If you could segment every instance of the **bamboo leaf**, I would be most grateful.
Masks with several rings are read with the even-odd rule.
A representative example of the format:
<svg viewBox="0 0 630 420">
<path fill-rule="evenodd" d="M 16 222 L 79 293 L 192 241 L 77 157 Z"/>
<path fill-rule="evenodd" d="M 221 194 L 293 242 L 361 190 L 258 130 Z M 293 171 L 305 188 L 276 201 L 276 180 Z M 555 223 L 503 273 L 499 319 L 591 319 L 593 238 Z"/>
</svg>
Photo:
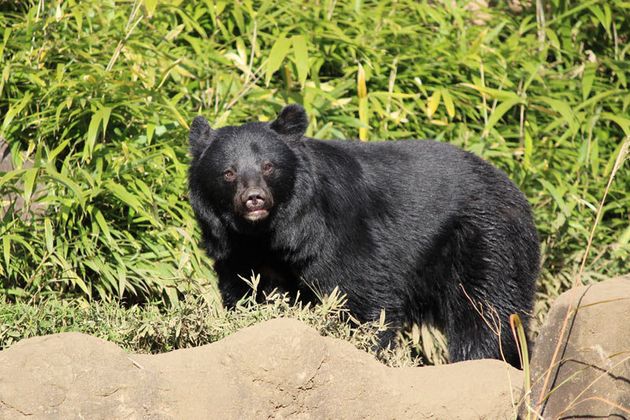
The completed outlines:
<svg viewBox="0 0 630 420">
<path fill-rule="evenodd" d="M 137 211 L 142 211 L 142 206 L 140 202 L 134 195 L 130 193 L 121 185 L 113 181 L 109 181 L 105 183 L 105 188 L 111 192 L 124 204 Z"/>
<path fill-rule="evenodd" d="M 602 10 L 597 4 L 588 8 L 597 18 L 599 22 L 606 31 L 609 37 L 611 37 L 610 29 L 611 17 L 611 13 L 609 7 Z"/>
<path fill-rule="evenodd" d="M 45 237 L 46 248 L 48 252 L 52 254 L 54 251 L 54 241 L 51 221 L 48 217 L 44 219 Z"/>
<path fill-rule="evenodd" d="M 83 155 L 84 159 L 91 159 L 96 141 L 97 135 L 100 128 L 103 116 L 99 109 L 98 111 L 94 112 L 91 118 L 88 129 L 87 134 Z"/>
<path fill-rule="evenodd" d="M 630 137 L 630 119 L 617 115 L 606 112 L 601 114 L 602 119 L 609 120 L 615 122 L 623 131 L 626 136 Z"/>
<path fill-rule="evenodd" d="M 11 66 L 10 64 L 6 64 L 3 69 L 0 78 L 0 97 L 2 96 L 5 82 L 8 80 L 11 70 Z"/>
<path fill-rule="evenodd" d="M 103 138 L 105 138 L 105 134 L 107 131 L 107 127 L 112 110 L 112 108 L 111 107 L 103 106 L 100 110 L 101 114 L 102 126 Z"/>
<path fill-rule="evenodd" d="M 582 80 L 582 95 L 583 101 L 587 99 L 591 92 L 596 72 L 596 64 L 592 63 L 585 64 L 584 72 Z"/>
<path fill-rule="evenodd" d="M 496 107 L 488 119 L 488 123 L 484 129 L 484 134 L 487 135 L 492 129 L 495 125 L 512 107 L 522 102 L 519 97 L 516 99 L 506 100 Z"/>
<path fill-rule="evenodd" d="M 3 243 L 3 252 L 5 267 L 9 268 L 10 267 L 11 267 L 10 263 L 11 249 L 11 235 L 3 235 L 2 241 Z"/>
<path fill-rule="evenodd" d="M 428 100 L 427 102 L 426 111 L 428 118 L 432 118 L 433 115 L 437 109 L 439 105 L 441 98 L 441 89 L 437 89 Z"/>
<path fill-rule="evenodd" d="M 94 212 L 94 216 L 97 223 L 102 232 L 104 233 L 108 241 L 113 241 L 108 225 L 101 211 L 97 209 Z"/>
<path fill-rule="evenodd" d="M 546 103 L 555 111 L 559 112 L 562 116 L 562 120 L 568 124 L 572 132 L 576 132 L 578 128 L 578 124 L 576 120 L 575 114 L 570 105 L 565 102 L 560 100 L 547 97 L 540 97 L 539 100 Z"/>
<path fill-rule="evenodd" d="M 13 179 L 22 176 L 26 171 L 26 169 L 17 169 L 9 171 L 0 177 L 0 188 L 7 184 Z"/>
<path fill-rule="evenodd" d="M 361 124 L 359 128 L 359 139 L 362 141 L 366 141 L 368 137 L 369 120 L 368 113 L 368 98 L 365 72 L 363 67 L 359 62 L 357 72 L 357 92 L 359 104 L 359 120 Z"/>
<path fill-rule="evenodd" d="M 455 108 L 452 97 L 448 90 L 446 89 L 442 89 L 441 93 L 447 113 L 450 118 L 453 118 L 455 115 Z"/>
<path fill-rule="evenodd" d="M 279 69 L 287 54 L 291 45 L 291 41 L 284 36 L 286 35 L 281 35 L 275 42 L 270 52 L 266 67 L 266 75 L 265 84 L 268 85 L 271 80 L 272 75 Z"/>
<path fill-rule="evenodd" d="M 173 102 L 168 99 L 164 96 L 163 100 L 167 107 L 171 112 L 179 124 L 186 129 L 189 129 L 189 126 L 186 120 L 177 109 Z"/>
<path fill-rule="evenodd" d="M 539 180 L 545 189 L 549 192 L 560 209 L 565 216 L 570 216 L 570 210 L 567 206 L 565 201 L 563 197 L 565 192 L 561 192 L 549 182 L 545 180 Z"/>
<path fill-rule="evenodd" d="M 56 171 L 54 165 L 48 164 L 45 169 L 45 174 L 51 179 L 64 185 L 68 188 L 74 193 L 76 198 L 79 202 L 81 206 L 85 206 L 85 200 L 84 193 L 80 186 L 68 177 L 67 176 Z"/>
<path fill-rule="evenodd" d="M 309 70 L 308 49 L 306 38 L 301 35 L 292 37 L 292 41 L 295 61 L 297 70 L 299 83 L 303 87 L 305 84 L 308 74 Z"/>
<path fill-rule="evenodd" d="M 39 170 L 39 168 L 31 168 L 26 170 L 22 178 L 24 185 L 23 197 L 25 202 L 28 203 L 30 202 L 35 186 L 35 184 Z"/>
<path fill-rule="evenodd" d="M 524 137 L 524 158 L 523 160 L 525 168 L 527 169 L 531 168 L 532 158 L 534 151 L 533 140 L 529 131 L 530 130 L 525 130 Z"/>
<path fill-rule="evenodd" d="M 3 136 L 7 128 L 11 123 L 15 117 L 23 110 L 30 101 L 32 97 L 32 93 L 29 91 L 27 91 L 20 101 L 15 105 L 10 105 L 8 110 L 3 121 L 2 129 L 0 133 Z"/>
<path fill-rule="evenodd" d="M 487 95 L 491 98 L 505 101 L 506 100 L 520 100 L 520 97 L 516 93 L 508 91 L 490 88 L 488 87 L 466 83 L 462 83 L 459 85 L 473 89 L 479 92 Z"/>
<path fill-rule="evenodd" d="M 6 27 L 3 33 L 3 40 L 1 44 L 0 45 L 0 61 L 4 61 L 3 59 L 4 54 L 4 50 L 8 42 L 9 38 L 11 34 L 11 27 L 9 26 L 10 27 Z M 1 87 L 0 90 L 0 96 L 2 92 L 2 91 Z"/>
<path fill-rule="evenodd" d="M 63 140 L 57 147 L 47 154 L 47 158 L 49 162 L 54 162 L 57 156 L 67 147 L 68 147 L 70 140 Z"/>
<path fill-rule="evenodd" d="M 152 17 L 154 15 L 158 2 L 158 0 L 143 0 L 143 1 L 146 11 L 148 17 Z"/>
</svg>

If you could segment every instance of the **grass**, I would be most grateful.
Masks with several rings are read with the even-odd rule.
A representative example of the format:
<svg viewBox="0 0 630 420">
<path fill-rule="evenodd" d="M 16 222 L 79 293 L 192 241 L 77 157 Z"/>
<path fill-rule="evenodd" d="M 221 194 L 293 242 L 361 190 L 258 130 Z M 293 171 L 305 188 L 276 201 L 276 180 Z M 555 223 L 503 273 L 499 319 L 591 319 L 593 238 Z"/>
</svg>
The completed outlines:
<svg viewBox="0 0 630 420">
<path fill-rule="evenodd" d="M 179 323 L 175 314 L 200 306 L 199 319 L 221 313 L 214 274 L 198 243 L 200 236 L 186 198 L 187 123 L 201 113 L 215 126 L 271 119 L 286 102 L 303 103 L 312 119 L 307 134 L 322 138 L 358 138 L 369 141 L 430 137 L 457 145 L 481 156 L 507 172 L 532 202 L 544 257 L 535 314 L 540 321 L 555 297 L 572 285 L 577 276 L 586 284 L 625 272 L 630 254 L 630 173 L 624 165 L 624 148 L 630 138 L 628 75 L 630 8 L 624 1 L 547 1 L 515 13 L 502 3 L 486 11 L 482 19 L 463 2 L 413 0 L 281 2 L 263 1 L 195 2 L 143 0 L 69 1 L 5 1 L 0 3 L 0 136 L 11 150 L 14 170 L 0 173 L 0 294 L 4 302 L 0 311 L 14 338 L 53 329 L 12 329 L 14 310 L 30 319 L 60 317 L 88 318 L 99 309 L 130 324 L 92 331 L 96 334 L 130 334 L 120 342 L 133 342 L 142 325 L 161 325 L 152 336 L 158 349 L 176 348 L 177 340 L 165 322 Z M 406 339 L 418 346 L 429 333 L 417 327 Z M 223 324 L 229 333 L 238 319 Z M 133 325 L 134 316 L 147 323 Z M 64 328 L 62 319 L 50 325 Z"/>
<path fill-rule="evenodd" d="M 304 306 L 285 295 L 270 294 L 264 304 L 257 304 L 252 294 L 240 301 L 234 311 L 227 311 L 198 297 L 187 296 L 176 308 L 167 310 L 157 305 L 122 307 L 117 303 L 100 301 L 89 304 L 81 300 L 48 299 L 37 304 L 0 302 L 0 350 L 5 349 L 24 338 L 69 331 L 86 333 L 115 343 L 127 350 L 138 353 L 158 353 L 212 343 L 244 328 L 263 321 L 281 317 L 290 317 L 306 323 L 323 335 L 347 340 L 360 349 L 376 355 L 374 346 L 377 342 L 377 334 L 384 324 L 377 322 L 358 325 L 345 309 L 345 297 L 336 292 L 323 299 L 322 304 L 314 307 Z M 390 366 L 415 366 L 422 363 L 419 351 L 423 351 L 419 339 L 414 340 L 410 337 L 401 337 L 401 347 L 383 352 L 379 356 L 383 362 Z M 444 350 L 439 348 L 427 353 L 433 358 L 430 363 L 444 363 Z"/>
</svg>

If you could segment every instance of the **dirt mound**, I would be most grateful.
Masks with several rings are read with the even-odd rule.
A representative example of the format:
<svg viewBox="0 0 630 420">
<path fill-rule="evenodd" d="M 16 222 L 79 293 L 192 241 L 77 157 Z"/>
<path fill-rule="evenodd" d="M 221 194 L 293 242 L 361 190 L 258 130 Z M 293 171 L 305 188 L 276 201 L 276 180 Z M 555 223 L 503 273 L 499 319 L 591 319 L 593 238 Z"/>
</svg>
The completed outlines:
<svg viewBox="0 0 630 420">
<path fill-rule="evenodd" d="M 7 350 L 0 352 L 0 418 L 13 418 L 25 416 L 65 418 L 90 417 L 104 418 L 151 417 L 159 418 L 167 407 L 163 404 L 158 374 L 141 368 L 121 349 L 112 343 L 80 333 L 64 333 L 24 340 Z"/>
<path fill-rule="evenodd" d="M 501 362 L 492 360 L 472 361 L 437 367 L 393 369 L 383 366 L 367 354 L 340 340 L 322 337 L 314 330 L 295 320 L 278 319 L 247 328 L 215 344 L 157 355 L 129 355 L 114 344 L 82 334 L 66 333 L 24 340 L 0 354 L 0 417 L 117 418 L 194 418 L 210 416 L 222 418 L 277 417 L 308 418 L 424 418 L 501 418 L 513 416 L 512 401 L 521 395 L 522 373 Z"/>
</svg>

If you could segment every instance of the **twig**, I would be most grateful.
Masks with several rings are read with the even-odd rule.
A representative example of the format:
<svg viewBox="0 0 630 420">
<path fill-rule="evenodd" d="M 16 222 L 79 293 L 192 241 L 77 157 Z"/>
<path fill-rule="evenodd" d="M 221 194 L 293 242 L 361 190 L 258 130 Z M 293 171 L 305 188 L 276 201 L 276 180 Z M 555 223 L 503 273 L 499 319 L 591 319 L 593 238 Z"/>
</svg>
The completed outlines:
<svg viewBox="0 0 630 420">
<path fill-rule="evenodd" d="M 107 72 L 111 71 L 125 43 L 128 39 L 133 31 L 139 23 L 139 22 L 145 17 L 141 15 L 136 21 L 132 23 L 132 22 L 141 6 L 143 2 L 137 1 L 134 4 L 134 5 L 126 26 L 126 34 L 124 38 L 120 40 L 106 68 Z"/>
<path fill-rule="evenodd" d="M 578 400 L 586 391 L 598 381 L 605 376 L 611 373 L 613 369 L 621 364 L 625 363 L 626 361 L 630 360 L 630 356 L 628 356 L 616 363 L 610 368 L 606 370 L 599 375 L 586 386 L 569 404 L 563 411 L 558 414 L 558 417 L 560 417 L 566 412 L 572 408 L 576 405 L 587 400 L 592 399 L 602 399 L 597 397 L 590 397 L 583 400 L 579 401 Z M 621 409 L 627 413 L 630 413 L 630 410 Z"/>
</svg>

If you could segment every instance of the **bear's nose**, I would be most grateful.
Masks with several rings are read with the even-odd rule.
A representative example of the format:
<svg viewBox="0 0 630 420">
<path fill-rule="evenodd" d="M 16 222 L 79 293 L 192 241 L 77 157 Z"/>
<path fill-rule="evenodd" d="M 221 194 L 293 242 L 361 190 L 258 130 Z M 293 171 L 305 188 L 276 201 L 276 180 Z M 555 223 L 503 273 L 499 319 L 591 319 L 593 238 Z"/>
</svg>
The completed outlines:
<svg viewBox="0 0 630 420">
<path fill-rule="evenodd" d="M 245 199 L 245 203 L 248 210 L 258 209 L 263 207 L 266 199 L 266 195 L 263 189 L 257 188 L 250 188 L 246 190 L 244 195 Z"/>
</svg>

